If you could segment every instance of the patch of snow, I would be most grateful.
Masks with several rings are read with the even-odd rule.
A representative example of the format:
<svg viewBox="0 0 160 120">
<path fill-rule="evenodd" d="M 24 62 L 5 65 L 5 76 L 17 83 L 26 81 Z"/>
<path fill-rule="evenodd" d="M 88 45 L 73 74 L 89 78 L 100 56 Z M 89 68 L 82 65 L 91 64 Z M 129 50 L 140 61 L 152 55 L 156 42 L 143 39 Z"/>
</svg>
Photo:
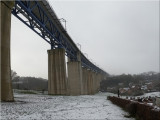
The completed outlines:
<svg viewBox="0 0 160 120">
<path fill-rule="evenodd" d="M 153 106 L 153 103 L 147 103 L 148 105 Z"/>
<path fill-rule="evenodd" d="M 14 95 L 15 97 L 15 102 L 11 103 L 2 102 L 1 105 L 2 109 L 0 110 L 2 119 L 8 120 L 9 119 L 21 120 L 40 119 L 52 120 L 53 119 L 96 119 L 117 120 L 135 120 L 135 118 L 127 118 L 123 116 L 128 115 L 128 113 L 124 111 L 119 107 L 111 103 L 111 102 L 105 97 L 110 95 L 114 96 L 116 94 L 108 93 L 99 93 L 95 95 L 91 95 L 71 96 L 56 96 L 42 95 L 20 94 L 18 93 Z"/>
<path fill-rule="evenodd" d="M 152 92 L 150 93 L 146 93 L 143 95 L 141 96 L 144 97 L 149 97 L 147 96 L 156 97 L 154 96 L 160 97 L 160 92 Z"/>
</svg>

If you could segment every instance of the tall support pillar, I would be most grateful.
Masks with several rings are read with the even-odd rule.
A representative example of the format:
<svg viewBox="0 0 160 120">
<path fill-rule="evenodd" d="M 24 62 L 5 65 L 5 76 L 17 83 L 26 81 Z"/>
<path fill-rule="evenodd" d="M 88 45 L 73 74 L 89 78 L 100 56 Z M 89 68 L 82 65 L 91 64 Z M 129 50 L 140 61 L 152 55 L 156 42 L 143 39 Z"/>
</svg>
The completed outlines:
<svg viewBox="0 0 160 120">
<path fill-rule="evenodd" d="M 48 50 L 48 94 L 55 95 L 65 95 L 67 92 L 67 86 L 66 75 L 66 71 L 65 54 L 65 50 L 62 48 L 56 48 L 58 49 Z"/>
<path fill-rule="evenodd" d="M 0 8 L 1 12 L 0 16 L 0 20 L 1 34 L 0 32 L 1 39 L 0 43 L 1 65 L 1 74 L 0 78 L 1 84 L 1 101 L 14 101 L 13 93 L 12 89 L 11 78 L 11 71 L 10 54 L 10 38 L 11 22 L 11 9 L 14 5 L 14 2 L 12 1 L 0 1 Z"/>
<path fill-rule="evenodd" d="M 89 70 L 88 73 L 88 93 L 89 95 L 93 94 L 93 75 L 92 70 Z"/>
<path fill-rule="evenodd" d="M 83 89 L 82 78 L 82 73 L 81 60 L 80 53 L 77 54 L 78 61 L 70 61 L 67 63 L 68 69 L 68 94 L 71 95 L 81 95 Z"/>
<path fill-rule="evenodd" d="M 97 93 L 97 73 L 95 72 L 93 72 L 93 94 Z"/>
<path fill-rule="evenodd" d="M 87 95 L 88 93 L 88 88 L 86 87 L 88 87 L 87 83 L 88 84 L 87 80 L 88 81 L 87 77 L 88 79 L 88 72 L 87 68 L 82 68 L 82 73 L 83 79 L 82 80 L 83 86 L 83 90 L 82 94 Z"/>
<path fill-rule="evenodd" d="M 101 76 L 101 74 L 99 72 L 97 75 L 97 92 L 99 92 L 100 88 Z"/>
<path fill-rule="evenodd" d="M 95 75 L 93 71 L 91 73 L 92 77 L 91 82 L 91 93 L 93 96 L 94 92 L 94 87 Z"/>
</svg>

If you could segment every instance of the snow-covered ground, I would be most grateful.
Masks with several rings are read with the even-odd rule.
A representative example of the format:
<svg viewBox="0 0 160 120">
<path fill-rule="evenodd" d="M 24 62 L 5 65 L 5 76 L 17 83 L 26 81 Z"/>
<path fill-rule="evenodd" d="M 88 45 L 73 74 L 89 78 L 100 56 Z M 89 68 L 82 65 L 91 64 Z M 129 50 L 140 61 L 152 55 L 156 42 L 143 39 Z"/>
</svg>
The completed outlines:
<svg viewBox="0 0 160 120">
<path fill-rule="evenodd" d="M 55 96 L 31 94 L 21 94 L 17 93 L 13 96 L 15 96 L 15 102 L 11 103 L 7 103 L 3 102 L 1 104 L 1 119 L 8 120 L 10 119 L 15 120 L 19 120 L 26 119 L 24 120 L 37 119 L 49 120 L 56 119 L 96 119 L 117 120 L 136 120 L 133 118 L 127 118 L 124 116 L 129 114 L 128 113 L 124 111 L 119 107 L 113 104 L 108 100 L 107 101 L 106 96 L 110 95 L 114 95 L 111 93 L 99 93 L 95 95 L 91 95 L 71 96 Z"/>
<path fill-rule="evenodd" d="M 149 97 L 147 96 L 156 97 L 154 96 L 160 97 L 160 92 L 152 92 L 150 93 L 146 93 L 143 95 L 141 96 L 144 97 Z"/>
</svg>

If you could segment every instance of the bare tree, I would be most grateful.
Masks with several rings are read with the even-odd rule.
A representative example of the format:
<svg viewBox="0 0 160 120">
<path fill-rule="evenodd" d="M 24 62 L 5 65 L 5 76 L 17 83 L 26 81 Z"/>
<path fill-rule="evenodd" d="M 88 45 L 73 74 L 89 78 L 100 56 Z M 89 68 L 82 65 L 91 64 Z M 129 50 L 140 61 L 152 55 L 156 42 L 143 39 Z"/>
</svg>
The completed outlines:
<svg viewBox="0 0 160 120">
<path fill-rule="evenodd" d="M 17 78 L 17 73 L 15 71 L 11 70 L 11 80 L 13 80 L 16 76 Z"/>
</svg>

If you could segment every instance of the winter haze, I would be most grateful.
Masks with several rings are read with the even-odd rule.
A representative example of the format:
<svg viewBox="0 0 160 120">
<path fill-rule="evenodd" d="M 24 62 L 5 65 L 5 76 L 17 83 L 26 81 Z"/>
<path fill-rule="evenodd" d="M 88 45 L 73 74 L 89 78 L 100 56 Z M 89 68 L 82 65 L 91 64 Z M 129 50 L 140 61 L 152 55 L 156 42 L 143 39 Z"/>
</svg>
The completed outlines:
<svg viewBox="0 0 160 120">
<path fill-rule="evenodd" d="M 140 1 L 130 1 L 132 0 L 119 1 L 113 0 L 115 1 L 79 1 L 55 1 L 49 0 L 50 5 L 51 5 L 59 18 L 63 18 L 67 20 L 67 31 L 75 43 L 81 44 L 81 48 L 82 52 L 87 53 L 89 58 L 90 59 L 110 74 L 120 74 L 124 73 L 128 74 L 135 74 L 150 71 L 154 71 L 159 72 L 159 1 L 150 1 L 146 0 Z M 23 76 L 32 76 L 39 77 L 48 78 L 48 59 L 47 50 L 50 49 L 50 45 L 41 38 L 29 28 L 12 15 L 11 42 L 11 65 L 12 69 L 16 71 L 18 75 Z M 63 26 L 65 24 L 62 22 Z"/>
</svg>

